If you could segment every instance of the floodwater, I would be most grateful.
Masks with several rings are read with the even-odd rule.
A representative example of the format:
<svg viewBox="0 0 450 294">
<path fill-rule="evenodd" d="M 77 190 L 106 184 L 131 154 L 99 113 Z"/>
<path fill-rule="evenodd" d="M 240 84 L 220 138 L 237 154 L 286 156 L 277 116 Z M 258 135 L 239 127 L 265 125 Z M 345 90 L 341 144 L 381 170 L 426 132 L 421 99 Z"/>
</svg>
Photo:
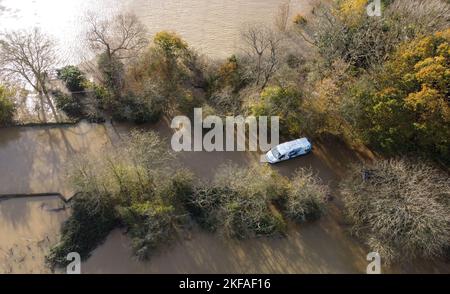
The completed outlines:
<svg viewBox="0 0 450 294">
<path fill-rule="evenodd" d="M 37 197 L 35 198 L 20 198 L 8 200 L 0 200 L 0 273 L 49 273 L 50 271 L 45 265 L 45 257 L 50 247 L 58 241 L 58 237 L 61 224 L 68 216 L 68 210 L 62 210 L 63 202 L 59 199 L 55 197 Z"/>
<path fill-rule="evenodd" d="M 318 222 L 300 225 L 291 224 L 287 238 L 262 238 L 243 241 L 226 241 L 218 235 L 206 233 L 196 229 L 184 235 L 172 245 L 155 254 L 149 262 L 143 263 L 133 259 L 128 238 L 119 230 L 114 231 L 102 245 L 94 251 L 92 257 L 82 264 L 82 273 L 363 273 L 367 264 L 365 257 L 368 253 L 366 248 L 348 234 L 341 212 L 342 204 L 336 194 L 337 199 L 330 205 L 328 215 Z M 0 194 L 59 192 L 69 197 L 73 192 L 65 186 L 64 171 L 65 163 L 74 153 L 99 152 L 107 146 L 117 143 L 121 136 L 129 131 L 132 126 L 123 124 L 119 125 L 82 123 L 69 127 L 0 128 Z M 27 273 L 44 273 L 50 270 L 44 266 L 44 257 L 50 246 L 56 242 L 59 227 L 68 214 L 62 201 L 56 197 L 40 197 L 36 198 L 22 198 L 0 201 L 0 272 Z M 334 189 L 339 178 L 344 175 L 349 162 L 367 159 L 369 155 L 356 152 L 330 138 L 316 143 L 313 154 L 274 166 L 281 173 L 290 177 L 298 167 L 309 167 Z M 240 152 L 187 152 L 179 154 L 180 162 L 201 178 L 209 179 L 220 165 L 229 162 L 241 165 L 258 164 L 259 154 Z M 411 266 L 390 268 L 389 272 L 405 272 L 450 273 L 450 265 L 442 263 L 421 262 Z M 159 133 L 162 138 L 170 139 L 171 131 L 166 121 L 156 125 L 144 127 Z"/>
<path fill-rule="evenodd" d="M 136 13 L 147 27 L 151 36 L 162 30 L 169 30 L 177 32 L 187 40 L 194 48 L 211 57 L 225 57 L 235 52 L 239 47 L 239 33 L 243 25 L 254 22 L 263 22 L 271 24 L 277 13 L 279 5 L 287 0 L 141 0 L 84 0 L 80 1 L 66 0 L 0 0 L 0 28 L 4 30 L 34 27 L 39 27 L 52 36 L 58 41 L 63 61 L 74 62 L 80 61 L 80 54 L 86 55 L 83 39 L 86 28 L 83 21 L 87 11 L 93 11 L 102 16 L 111 16 L 121 11 L 130 11 Z M 314 0 L 291 0 L 291 14 L 308 13 Z"/>
<path fill-rule="evenodd" d="M 55 192 L 60 193 L 67 197 L 71 197 L 73 193 L 66 185 L 64 167 L 71 155 L 89 152 L 101 152 L 102 148 L 118 139 L 120 135 L 120 129 L 108 128 L 104 125 L 92 125 L 85 123 L 81 123 L 75 127 L 17 127 L 0 129 L 0 194 L 30 194 Z"/>
</svg>

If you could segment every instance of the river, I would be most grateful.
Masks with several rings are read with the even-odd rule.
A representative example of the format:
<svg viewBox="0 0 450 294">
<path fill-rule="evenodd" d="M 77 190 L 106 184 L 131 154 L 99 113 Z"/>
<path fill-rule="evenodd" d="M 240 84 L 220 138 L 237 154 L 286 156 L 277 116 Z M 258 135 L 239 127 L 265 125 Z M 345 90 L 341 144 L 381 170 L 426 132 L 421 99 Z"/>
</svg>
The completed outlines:
<svg viewBox="0 0 450 294">
<path fill-rule="evenodd" d="M 143 263 L 133 259 L 128 238 L 119 230 L 114 231 L 102 245 L 94 251 L 92 257 L 82 264 L 82 273 L 364 273 L 366 264 L 367 248 L 349 235 L 342 216 L 342 204 L 338 197 L 330 205 L 328 214 L 318 222 L 301 225 L 290 224 L 287 238 L 262 238 L 243 241 L 225 241 L 220 236 L 195 229 L 181 237 L 175 244 L 156 253 L 149 262 Z M 65 164 L 74 153 L 101 152 L 103 148 L 115 144 L 134 126 L 126 124 L 90 124 L 83 122 L 75 126 L 59 127 L 20 127 L 0 129 L 0 194 L 17 193 L 21 194 L 50 192 L 59 192 L 69 197 L 73 192 L 65 184 Z M 34 197 L 0 201 L 0 272 L 27 273 L 44 273 L 50 270 L 44 266 L 44 257 L 50 246 L 56 242 L 60 225 L 68 215 L 68 211 L 59 209 L 65 206 L 57 197 Z M 345 173 L 348 164 L 367 158 L 367 154 L 351 150 L 332 138 L 316 143 L 314 153 L 273 167 L 286 176 L 292 175 L 297 168 L 304 167 L 311 168 L 336 191 L 336 184 Z M 185 152 L 179 154 L 179 161 L 201 178 L 208 179 L 220 165 L 229 162 L 242 165 L 258 164 L 259 154 L 243 152 Z M 385 269 L 390 272 L 409 272 L 450 273 L 450 266 L 444 263 L 418 262 L 410 265 Z M 157 124 L 141 127 L 156 132 L 168 141 L 172 132 L 165 120 Z"/>
<path fill-rule="evenodd" d="M 151 36 L 162 30 L 175 31 L 185 38 L 192 47 L 211 57 L 225 57 L 233 53 L 239 48 L 240 41 L 239 32 L 245 23 L 262 22 L 271 24 L 277 14 L 278 7 L 287 0 L 84 0 L 80 1 L 66 0 L 0 0 L 0 29 L 7 30 L 23 28 L 38 27 L 56 39 L 61 57 L 64 62 L 78 63 L 87 52 L 83 40 L 86 27 L 83 21 L 87 11 L 93 11 L 104 17 L 109 16 L 125 11 L 135 12 L 148 29 Z M 308 13 L 311 5 L 316 0 L 291 0 L 291 14 L 302 13 Z"/>
</svg>

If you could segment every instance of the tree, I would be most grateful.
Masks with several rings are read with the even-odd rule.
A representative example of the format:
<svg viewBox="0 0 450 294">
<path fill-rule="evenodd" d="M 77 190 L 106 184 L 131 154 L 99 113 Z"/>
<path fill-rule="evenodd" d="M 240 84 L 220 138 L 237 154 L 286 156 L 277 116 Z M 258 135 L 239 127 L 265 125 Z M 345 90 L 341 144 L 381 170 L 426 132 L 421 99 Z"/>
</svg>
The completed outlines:
<svg viewBox="0 0 450 294">
<path fill-rule="evenodd" d="M 288 137 L 291 136 L 299 136 L 302 130 L 302 115 L 298 115 L 302 111 L 303 97 L 302 93 L 294 88 L 284 88 L 278 86 L 268 87 L 262 91 L 258 100 L 251 108 L 253 116 L 280 116 L 280 123 L 281 135 Z"/>
<path fill-rule="evenodd" d="M 0 85 L 0 126 L 3 126 L 8 124 L 12 122 L 14 116 L 15 108 L 14 104 L 11 98 L 12 98 L 14 94 L 12 90 L 9 89 L 4 86 Z"/>
<path fill-rule="evenodd" d="M 89 46 L 95 53 L 100 54 L 98 66 L 103 75 L 104 82 L 113 93 L 116 99 L 120 99 L 121 95 L 123 74 L 123 60 L 137 57 L 139 52 L 149 44 L 147 31 L 145 27 L 134 14 L 120 14 L 111 19 L 104 20 L 99 18 L 96 14 L 90 13 L 87 17 L 88 28 L 87 39 Z"/>
<path fill-rule="evenodd" d="M 265 25 L 254 24 L 249 26 L 242 31 L 242 38 L 246 47 L 245 51 L 250 60 L 250 75 L 254 80 L 256 85 L 264 89 L 278 68 L 280 63 L 282 38 L 281 35 L 275 32 L 269 27 Z"/>
<path fill-rule="evenodd" d="M 197 70 L 192 64 L 192 59 L 195 59 L 195 53 L 190 51 L 187 43 L 180 37 L 174 33 L 163 31 L 156 34 L 154 38 L 153 43 L 128 69 L 126 79 L 126 90 L 132 93 L 140 101 L 139 104 L 145 103 L 157 113 L 172 114 L 176 111 L 186 112 L 190 112 L 195 105 L 198 105 L 197 100 L 199 95 L 194 95 L 192 87 L 195 83 L 194 81 L 198 75 Z"/>
<path fill-rule="evenodd" d="M 319 4 L 314 10 L 314 16 L 306 22 L 301 21 L 297 25 L 297 31 L 306 42 L 313 45 L 328 65 L 333 63 L 336 59 L 341 59 L 350 64 L 357 67 L 366 68 L 383 63 L 399 44 L 406 40 L 414 38 L 424 34 L 430 34 L 448 27 L 448 19 L 450 15 L 450 6 L 440 0 L 398 0 L 389 5 L 387 0 L 381 17 L 368 17 L 365 8 L 368 0 L 343 0 L 331 5 L 327 4 Z"/>
<path fill-rule="evenodd" d="M 88 27 L 87 40 L 91 49 L 97 53 L 105 53 L 108 59 L 116 58 L 119 59 L 125 59 L 135 57 L 138 52 L 147 46 L 149 42 L 146 28 L 139 20 L 135 14 L 120 14 L 111 19 L 105 20 L 100 19 L 97 15 L 90 13 L 87 17 Z"/>
<path fill-rule="evenodd" d="M 178 82 L 180 77 L 182 74 L 180 63 L 183 63 L 184 59 L 188 52 L 188 46 L 186 42 L 180 38 L 177 34 L 168 32 L 167 31 L 163 31 L 156 34 L 154 38 L 154 44 L 155 48 L 162 56 L 158 65 L 165 82 L 169 83 L 169 87 L 171 87 Z"/>
<path fill-rule="evenodd" d="M 414 163 L 401 159 L 399 160 L 378 160 L 371 164 L 362 166 L 358 165 L 353 167 L 341 186 L 345 204 L 346 212 L 351 223 L 353 233 L 365 240 L 372 250 L 378 252 L 386 262 L 397 260 L 406 261 L 416 258 L 433 258 L 443 256 L 450 242 L 450 181 L 448 175 L 424 163 Z"/>
<path fill-rule="evenodd" d="M 41 100 L 41 107 L 44 108 L 44 98 L 50 108 L 56 120 L 58 121 L 58 116 L 49 93 L 48 84 L 49 80 L 49 76 L 55 67 L 57 58 L 55 53 L 54 42 L 48 37 L 43 34 L 39 29 L 36 28 L 30 31 L 15 31 L 1 35 L 0 44 L 0 73 L 10 76 L 25 80 L 38 94 Z"/>
<path fill-rule="evenodd" d="M 450 103 L 449 99 L 450 69 L 450 57 L 449 53 L 450 29 L 429 36 L 418 38 L 399 47 L 392 57 L 377 74 L 377 82 L 368 89 L 362 90 L 357 83 L 353 88 L 355 103 L 361 105 L 364 115 L 356 121 L 356 125 L 369 144 L 389 153 L 408 152 L 426 152 L 428 156 L 442 160 L 446 163 L 450 162 L 450 150 L 449 146 L 450 130 Z"/>
</svg>

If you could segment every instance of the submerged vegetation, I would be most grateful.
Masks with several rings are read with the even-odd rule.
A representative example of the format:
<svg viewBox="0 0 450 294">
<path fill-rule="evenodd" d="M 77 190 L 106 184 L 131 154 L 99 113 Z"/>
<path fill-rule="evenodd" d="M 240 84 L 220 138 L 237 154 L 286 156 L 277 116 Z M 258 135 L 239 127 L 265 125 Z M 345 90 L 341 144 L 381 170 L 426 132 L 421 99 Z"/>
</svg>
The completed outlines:
<svg viewBox="0 0 450 294">
<path fill-rule="evenodd" d="M 261 170 L 255 167 L 251 168 L 242 168 L 234 166 L 223 166 L 215 176 L 213 183 L 196 187 L 192 196 L 189 200 L 187 206 L 191 212 L 203 227 L 213 231 L 219 230 L 223 235 L 240 239 L 256 236 L 280 234 L 284 232 L 286 225 L 284 219 L 273 205 L 274 201 L 282 197 L 285 192 L 283 185 L 286 180 L 268 168 Z"/>
<path fill-rule="evenodd" d="M 133 249 L 139 257 L 146 258 L 157 245 L 173 236 L 174 231 L 181 222 L 184 214 L 177 202 L 185 193 L 185 186 L 189 187 L 190 177 L 183 172 L 170 168 L 172 156 L 167 150 L 156 134 L 149 132 L 141 132 L 135 131 L 119 147 L 112 149 L 100 156 L 85 156 L 74 159 L 71 163 L 69 177 L 79 195 L 74 198 L 72 208 L 74 212 L 67 222 L 63 225 L 61 243 L 56 246 L 48 257 L 49 261 L 52 265 L 60 265 L 65 263 L 64 258 L 72 248 L 84 249 L 79 251 L 84 260 L 90 253 L 99 243 L 103 241 L 111 230 L 118 226 L 125 226 L 133 241 Z"/>
<path fill-rule="evenodd" d="M 0 42 L 0 68 L 9 81 L 19 78 L 25 79 L 38 95 L 42 105 L 47 104 L 58 121 L 58 109 L 73 118 L 98 118 L 139 123 L 153 122 L 180 114 L 191 114 L 194 107 L 203 107 L 207 113 L 221 116 L 236 115 L 279 116 L 282 138 L 337 136 L 351 146 L 364 146 L 376 152 L 379 157 L 371 166 L 354 166 L 341 186 L 346 211 L 354 233 L 387 261 L 442 256 L 449 250 L 449 176 L 438 168 L 447 169 L 450 163 L 450 33 L 449 29 L 450 3 L 439 0 L 384 0 L 382 17 L 368 17 L 366 11 L 367 0 L 339 0 L 317 5 L 310 13 L 291 17 L 287 3 L 282 7 L 274 25 L 252 24 L 243 27 L 241 35 L 243 49 L 224 60 L 211 60 L 199 54 L 174 32 L 161 31 L 152 38 L 135 15 L 123 14 L 106 21 L 90 14 L 86 39 L 96 58 L 79 66 L 66 66 L 56 72 L 62 87 L 50 81 L 49 74 L 55 67 L 53 42 L 37 30 L 2 35 Z M 61 242 L 48 255 L 50 265 L 63 265 L 67 252 L 78 251 L 84 259 L 116 227 L 124 227 L 131 238 L 135 255 L 146 260 L 161 244 L 172 241 L 191 219 L 208 231 L 218 232 L 226 237 L 242 239 L 251 237 L 281 235 L 286 232 L 287 220 L 302 222 L 315 220 L 324 214 L 329 190 L 310 170 L 299 170 L 291 180 L 283 177 L 268 167 L 239 167 L 227 165 L 220 168 L 211 182 L 200 182 L 177 166 L 173 156 L 155 134 L 148 132 L 134 132 L 119 146 L 100 155 L 76 158 L 70 167 L 70 180 L 80 196 L 73 200 L 73 214 L 63 226 Z M 10 124 L 14 118 L 13 90 L 0 85 L 0 125 Z M 40 44 L 30 51 L 22 50 L 31 44 Z M 388 159 L 400 155 L 406 159 Z"/>
<path fill-rule="evenodd" d="M 381 255 L 385 261 L 389 262 L 401 260 L 405 262 L 417 257 L 434 258 L 445 256 L 449 248 L 450 240 L 450 180 L 446 174 L 424 163 L 415 163 L 404 160 L 380 160 L 371 165 L 363 166 L 355 166 L 349 176 L 342 184 L 345 203 L 349 219 L 353 225 L 353 233 L 365 239 L 370 248 Z"/>
<path fill-rule="evenodd" d="M 283 214 L 286 210 L 286 216 L 300 222 L 318 219 L 324 211 L 324 201 L 326 189 L 309 172 L 299 171 L 293 183 L 268 168 L 242 168 L 234 166 L 225 166 L 217 173 L 213 182 L 209 183 L 195 181 L 190 173 L 179 168 L 167 148 L 154 133 L 148 132 L 134 131 L 120 146 L 105 152 L 102 156 L 94 155 L 76 158 L 71 162 L 69 178 L 80 196 L 74 197 L 72 207 L 73 213 L 63 225 L 61 241 L 51 251 L 47 258 L 50 265 L 59 266 L 66 264 L 65 256 L 71 252 L 79 252 L 83 259 L 88 258 L 91 251 L 105 239 L 110 231 L 117 227 L 123 227 L 132 240 L 133 250 L 139 259 L 148 259 L 160 246 L 177 238 L 177 233 L 184 229 L 190 220 L 196 220 L 202 228 L 212 231 L 220 231 L 226 237 L 241 239 L 258 236 L 266 236 L 285 233 L 286 224 Z M 282 203 L 282 208 L 277 207 L 278 203 Z"/>
</svg>

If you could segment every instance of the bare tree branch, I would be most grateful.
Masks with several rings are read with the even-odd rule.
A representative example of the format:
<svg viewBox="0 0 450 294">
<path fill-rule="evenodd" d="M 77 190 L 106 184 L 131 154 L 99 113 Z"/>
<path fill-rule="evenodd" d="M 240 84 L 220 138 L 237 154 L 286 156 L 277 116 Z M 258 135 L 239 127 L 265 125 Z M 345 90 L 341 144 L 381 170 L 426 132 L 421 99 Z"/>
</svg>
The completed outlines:
<svg viewBox="0 0 450 294">
<path fill-rule="evenodd" d="M 42 33 L 37 27 L 30 31 L 15 31 L 0 35 L 0 74 L 7 78 L 18 78 L 26 81 L 38 94 L 41 99 L 45 98 L 47 103 L 51 109 L 56 120 L 58 120 L 58 116 L 55 108 L 49 94 L 48 87 L 49 76 L 54 69 L 57 63 L 55 51 L 55 45 L 53 41 Z"/>
<path fill-rule="evenodd" d="M 149 40 L 146 28 L 139 20 L 135 14 L 121 14 L 116 16 L 110 20 L 103 20 L 93 13 L 89 13 L 87 16 L 87 20 L 89 28 L 86 36 L 90 48 L 96 53 L 106 53 L 110 58 L 122 59 L 135 57 L 137 53 L 149 44 Z"/>
</svg>

